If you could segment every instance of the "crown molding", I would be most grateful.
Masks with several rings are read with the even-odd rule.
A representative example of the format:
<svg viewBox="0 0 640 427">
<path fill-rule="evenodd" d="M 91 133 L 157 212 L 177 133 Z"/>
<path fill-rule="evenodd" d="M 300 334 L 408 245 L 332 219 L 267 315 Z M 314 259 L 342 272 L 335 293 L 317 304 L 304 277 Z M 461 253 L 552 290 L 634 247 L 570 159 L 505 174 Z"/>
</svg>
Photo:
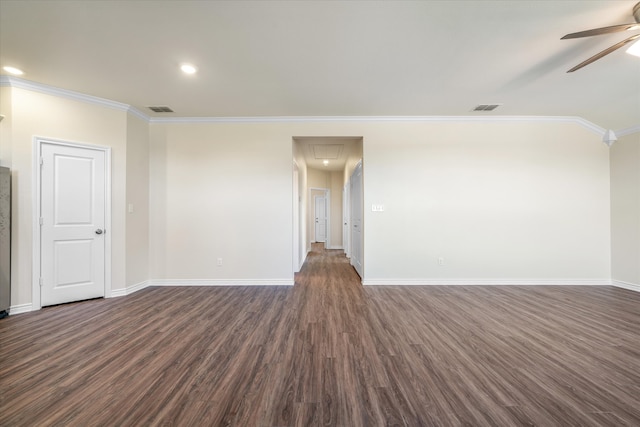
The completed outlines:
<svg viewBox="0 0 640 427">
<path fill-rule="evenodd" d="M 150 118 L 137 109 L 127 104 L 77 92 L 27 80 L 10 76 L 0 75 L 0 87 L 5 86 L 27 90 L 64 98 L 87 103 L 121 111 L 130 113 L 148 122 Z"/>
<path fill-rule="evenodd" d="M 640 125 L 635 125 L 637 126 L 634 126 L 618 130 L 615 131 L 615 133 L 618 137 L 622 137 L 636 133 L 640 133 Z"/>
<path fill-rule="evenodd" d="M 134 107 L 130 106 L 129 105 L 127 111 L 130 115 L 131 114 L 148 123 L 150 122 L 150 117 L 148 116 L 138 109 Z"/>
<path fill-rule="evenodd" d="M 264 117 L 151 117 L 149 122 L 154 123 L 174 124 L 203 123 L 304 123 L 331 122 L 428 122 L 441 123 L 445 122 L 464 123 L 476 122 L 487 123 L 523 122 L 554 123 L 572 123 L 577 124 L 599 136 L 603 136 L 607 130 L 581 117 L 569 116 L 450 116 L 290 116 Z"/>
<path fill-rule="evenodd" d="M 186 124 L 193 123 L 307 123 L 330 122 L 421 122 L 444 123 L 448 122 L 461 123 L 505 123 L 526 122 L 549 123 L 572 123 L 577 124 L 601 137 L 605 135 L 606 129 L 580 117 L 572 116 L 441 116 L 276 116 L 254 117 L 151 117 L 131 105 L 48 85 L 10 76 L 0 75 L 0 87 L 6 86 L 33 91 L 88 103 L 129 113 L 149 123 L 169 124 L 176 123 Z M 615 131 L 616 136 L 623 136 L 640 132 L 640 125 Z"/>
</svg>

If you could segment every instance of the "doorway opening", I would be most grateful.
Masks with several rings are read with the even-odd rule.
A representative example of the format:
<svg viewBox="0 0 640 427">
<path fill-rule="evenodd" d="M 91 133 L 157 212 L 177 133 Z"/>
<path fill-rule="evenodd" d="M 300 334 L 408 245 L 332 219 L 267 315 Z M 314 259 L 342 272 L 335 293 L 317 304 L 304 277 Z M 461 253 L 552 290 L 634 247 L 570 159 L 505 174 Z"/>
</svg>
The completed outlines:
<svg viewBox="0 0 640 427">
<path fill-rule="evenodd" d="M 294 272 L 299 272 L 313 243 L 324 244 L 324 250 L 342 250 L 362 279 L 363 276 L 363 244 L 364 235 L 362 225 L 363 202 L 362 179 L 363 137 L 329 137 L 307 136 L 305 137 L 293 137 L 294 185 L 293 221 L 294 225 L 293 260 Z M 360 190 L 353 196 L 352 186 L 354 172 L 359 168 Z M 357 258 L 353 260 L 354 238 L 357 245 Z M 361 216 L 354 219 L 353 214 Z M 357 232 L 353 231 L 355 224 Z"/>
</svg>

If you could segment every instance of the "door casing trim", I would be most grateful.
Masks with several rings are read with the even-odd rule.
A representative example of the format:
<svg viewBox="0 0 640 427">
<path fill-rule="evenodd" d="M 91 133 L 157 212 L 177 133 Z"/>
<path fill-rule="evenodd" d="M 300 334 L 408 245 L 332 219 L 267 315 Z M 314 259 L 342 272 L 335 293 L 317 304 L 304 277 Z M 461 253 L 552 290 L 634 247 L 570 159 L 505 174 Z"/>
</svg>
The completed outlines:
<svg viewBox="0 0 640 427">
<path fill-rule="evenodd" d="M 112 287 L 111 280 L 112 275 L 111 248 L 112 223 L 111 218 L 111 201 L 112 197 L 111 186 L 111 147 L 74 142 L 43 137 L 34 136 L 33 143 L 32 202 L 32 304 L 32 310 L 42 309 L 40 280 L 41 274 L 41 231 L 40 226 L 41 204 L 41 171 L 40 162 L 42 145 L 45 144 L 81 148 L 104 152 L 105 158 L 105 241 L 105 284 L 104 294 L 105 298 L 111 297 L 111 291 Z"/>
</svg>

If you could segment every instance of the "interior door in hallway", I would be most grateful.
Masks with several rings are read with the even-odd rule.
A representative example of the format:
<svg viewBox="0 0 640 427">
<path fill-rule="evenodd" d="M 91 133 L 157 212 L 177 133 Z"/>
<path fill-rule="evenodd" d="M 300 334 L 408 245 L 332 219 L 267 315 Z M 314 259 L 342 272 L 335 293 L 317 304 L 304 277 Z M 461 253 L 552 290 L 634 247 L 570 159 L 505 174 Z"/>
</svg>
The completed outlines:
<svg viewBox="0 0 640 427">
<path fill-rule="evenodd" d="M 315 214 L 315 242 L 326 242 L 327 226 L 327 221 L 326 217 L 327 213 L 326 204 L 326 196 L 314 196 Z"/>
<path fill-rule="evenodd" d="M 106 177 L 105 152 L 82 147 L 52 144 L 43 144 L 41 150 L 41 220 L 41 239 L 40 248 L 41 266 L 40 277 L 42 306 L 105 296 L 105 231 Z"/>
</svg>

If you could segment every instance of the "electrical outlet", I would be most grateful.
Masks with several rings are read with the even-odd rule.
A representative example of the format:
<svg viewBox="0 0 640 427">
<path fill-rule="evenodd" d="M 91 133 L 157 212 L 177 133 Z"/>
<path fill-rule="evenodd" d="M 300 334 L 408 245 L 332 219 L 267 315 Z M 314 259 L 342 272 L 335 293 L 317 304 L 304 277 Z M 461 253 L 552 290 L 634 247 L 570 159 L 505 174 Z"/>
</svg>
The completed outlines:
<svg viewBox="0 0 640 427">
<path fill-rule="evenodd" d="M 217 266 L 219 266 L 219 267 L 223 265 L 223 259 L 221 258 L 217 258 Z"/>
<path fill-rule="evenodd" d="M 438 260 L 438 264 L 439 266 L 443 266 L 444 264 L 444 259 L 443 257 L 439 257 Z"/>
</svg>

